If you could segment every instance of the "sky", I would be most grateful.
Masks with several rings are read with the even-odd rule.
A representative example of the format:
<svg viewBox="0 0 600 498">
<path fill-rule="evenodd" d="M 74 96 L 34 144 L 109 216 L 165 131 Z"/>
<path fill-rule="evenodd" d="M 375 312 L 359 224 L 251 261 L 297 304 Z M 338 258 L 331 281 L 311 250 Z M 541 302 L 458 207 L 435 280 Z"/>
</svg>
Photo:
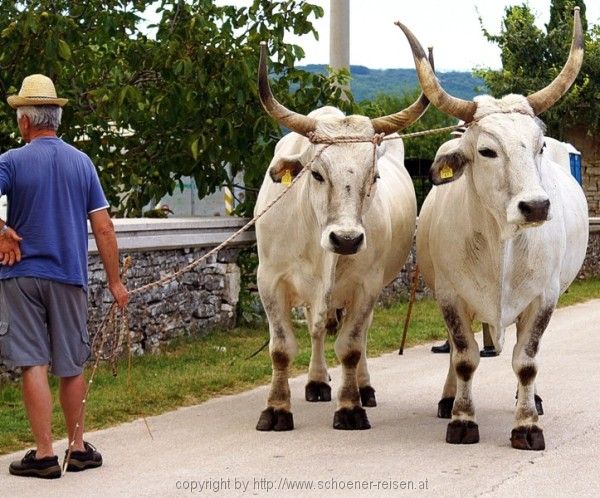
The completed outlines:
<svg viewBox="0 0 600 498">
<path fill-rule="evenodd" d="M 410 68 L 414 67 L 408 43 L 394 22 L 399 20 L 410 28 L 424 47 L 433 46 L 437 70 L 471 70 L 476 67 L 500 68 L 500 52 L 497 46 L 486 41 L 481 31 L 479 20 L 480 15 L 486 29 L 493 33 L 499 33 L 504 12 L 507 6 L 527 3 L 536 15 L 537 24 L 542 30 L 549 17 L 550 0 L 350 0 L 350 64 L 363 65 L 374 69 L 385 68 Z M 306 57 L 297 64 L 327 64 L 329 60 L 329 0 L 311 0 L 325 9 L 325 17 L 313 22 L 319 33 L 319 41 L 314 40 L 312 34 L 301 37 L 287 36 L 286 41 L 296 43 L 304 48 Z M 586 5 L 589 24 L 600 24 L 600 0 L 587 0 Z M 221 4 L 250 5 L 250 0 L 217 0 Z"/>
</svg>

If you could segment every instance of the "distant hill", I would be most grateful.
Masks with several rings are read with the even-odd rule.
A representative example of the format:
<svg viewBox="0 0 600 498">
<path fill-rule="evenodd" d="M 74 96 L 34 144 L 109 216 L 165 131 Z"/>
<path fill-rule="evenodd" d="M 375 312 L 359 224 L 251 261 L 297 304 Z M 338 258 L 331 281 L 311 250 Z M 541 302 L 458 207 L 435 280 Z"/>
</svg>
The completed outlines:
<svg viewBox="0 0 600 498">
<path fill-rule="evenodd" d="M 372 99 L 381 93 L 392 94 L 402 94 L 418 86 L 415 69 L 371 69 L 364 66 L 350 66 L 352 76 L 351 87 L 355 100 L 359 102 L 368 99 Z M 452 71 L 436 73 L 445 90 L 457 97 L 470 100 L 475 96 L 486 92 L 483 80 L 474 76 L 469 72 Z M 302 66 L 305 71 L 326 73 L 326 65 L 313 65 Z"/>
</svg>

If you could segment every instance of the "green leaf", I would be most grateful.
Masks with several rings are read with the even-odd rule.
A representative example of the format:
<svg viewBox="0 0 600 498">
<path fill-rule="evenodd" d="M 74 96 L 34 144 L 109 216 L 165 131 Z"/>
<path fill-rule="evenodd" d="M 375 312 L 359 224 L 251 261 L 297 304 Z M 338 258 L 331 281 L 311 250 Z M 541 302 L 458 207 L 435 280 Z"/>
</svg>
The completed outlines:
<svg viewBox="0 0 600 498">
<path fill-rule="evenodd" d="M 197 160 L 198 156 L 198 148 L 199 140 L 197 137 L 191 144 L 190 149 L 194 160 Z"/>
<path fill-rule="evenodd" d="M 65 60 L 70 60 L 71 58 L 71 50 L 69 46 L 64 40 L 60 39 L 59 38 L 58 45 L 58 52 L 61 58 Z"/>
</svg>

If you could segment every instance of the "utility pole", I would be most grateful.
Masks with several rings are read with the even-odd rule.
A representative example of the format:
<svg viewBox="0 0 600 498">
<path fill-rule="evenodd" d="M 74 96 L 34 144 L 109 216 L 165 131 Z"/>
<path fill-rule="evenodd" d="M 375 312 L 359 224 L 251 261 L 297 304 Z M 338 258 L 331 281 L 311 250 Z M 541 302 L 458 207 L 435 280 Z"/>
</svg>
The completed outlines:
<svg viewBox="0 0 600 498">
<path fill-rule="evenodd" d="M 340 69 L 344 68 L 349 69 L 350 63 L 349 57 L 350 49 L 350 5 L 349 7 L 350 0 L 330 0 L 330 58 L 329 65 L 334 69 Z"/>
</svg>

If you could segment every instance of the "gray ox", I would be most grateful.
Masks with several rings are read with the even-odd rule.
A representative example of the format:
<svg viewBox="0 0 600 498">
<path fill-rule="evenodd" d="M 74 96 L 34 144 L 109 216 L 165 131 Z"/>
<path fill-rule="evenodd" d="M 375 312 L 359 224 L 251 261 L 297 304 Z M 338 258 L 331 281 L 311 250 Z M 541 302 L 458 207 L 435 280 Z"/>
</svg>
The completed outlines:
<svg viewBox="0 0 600 498">
<path fill-rule="evenodd" d="M 480 439 L 471 392 L 472 379 L 479 362 L 478 348 L 470 327 L 474 318 L 490 325 L 495 347 L 501 350 L 505 326 L 516 322 L 517 336 L 512 363 L 518 382 L 517 404 L 510 444 L 516 449 L 543 450 L 545 445 L 534 400 L 537 369 L 536 357 L 540 342 L 560 295 L 576 277 L 585 256 L 588 233 L 587 203 L 581 188 L 563 168 L 545 157 L 543 133 L 535 117 L 553 105 L 570 88 L 578 73 L 583 59 L 583 37 L 577 8 L 569 58 L 561 72 L 547 87 L 529 96 L 509 95 L 501 99 L 483 96 L 469 102 L 448 95 L 439 84 L 417 39 L 405 26 L 400 25 L 410 42 L 421 86 L 425 94 L 437 108 L 470 124 L 454 150 L 438 155 L 429 173 L 435 185 L 448 184 L 433 189 L 422 207 L 417 234 L 417 258 L 426 282 L 434 291 L 448 328 L 452 347 L 450 366 L 438 414 L 452 419 L 447 428 L 446 441 L 455 444 L 477 443 Z"/>
<path fill-rule="evenodd" d="M 365 355 L 368 329 L 372 320 L 373 307 L 383 286 L 398 274 L 410 250 L 416 224 L 416 200 L 413 185 L 403 163 L 404 153 L 402 140 L 385 141 L 378 146 L 378 134 L 391 134 L 415 122 L 426 109 L 429 102 L 422 96 L 408 108 L 393 115 L 372 119 L 358 115 L 347 116 L 333 107 L 321 108 L 305 116 L 286 109 L 272 95 L 267 79 L 266 48 L 262 45 L 259 69 L 259 91 L 262 104 L 268 114 L 293 131 L 279 141 L 258 196 L 255 213 L 259 213 L 283 191 L 282 178 L 288 175 L 295 176 L 307 169 L 283 198 L 256 223 L 259 260 L 257 279 L 260 296 L 268 318 L 270 335 L 269 349 L 272 361 L 272 382 L 266 409 L 261 413 L 256 429 L 263 431 L 280 431 L 293 429 L 288 377 L 290 365 L 298 349 L 290 317 L 291 307 L 305 306 L 312 347 L 306 395 L 308 401 L 328 401 L 332 398 L 324 352 L 324 336 L 337 311 L 342 310 L 343 318 L 335 344 L 335 352 L 342 365 L 342 384 L 339 390 L 333 425 L 336 429 L 369 429 L 370 425 L 361 401 L 368 406 L 375 405 L 374 391 L 370 384 Z M 319 144 L 316 135 L 333 138 L 354 137 L 376 142 Z"/>
</svg>

